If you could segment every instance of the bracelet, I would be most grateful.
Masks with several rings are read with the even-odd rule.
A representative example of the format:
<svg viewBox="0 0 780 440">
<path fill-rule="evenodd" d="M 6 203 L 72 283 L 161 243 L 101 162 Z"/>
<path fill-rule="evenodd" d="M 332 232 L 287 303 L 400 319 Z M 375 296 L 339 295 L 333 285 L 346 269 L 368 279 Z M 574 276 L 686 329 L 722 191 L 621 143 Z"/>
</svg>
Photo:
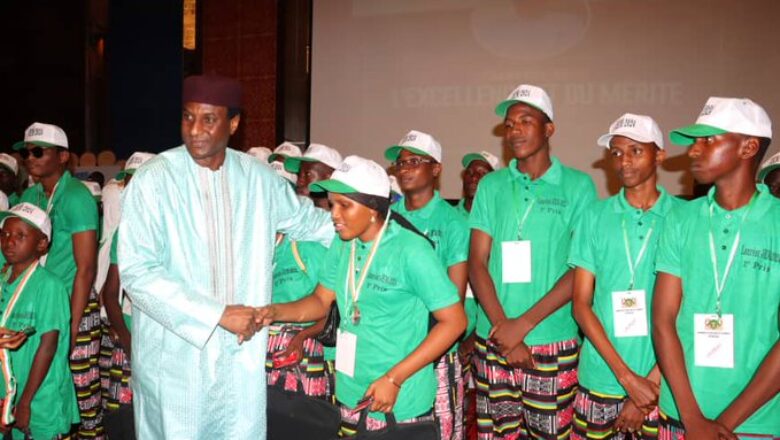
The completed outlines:
<svg viewBox="0 0 780 440">
<path fill-rule="evenodd" d="M 393 377 L 388 374 L 385 375 L 385 376 L 390 383 L 394 385 L 398 388 L 400 389 L 401 388 L 401 384 L 398 383 Z"/>
</svg>

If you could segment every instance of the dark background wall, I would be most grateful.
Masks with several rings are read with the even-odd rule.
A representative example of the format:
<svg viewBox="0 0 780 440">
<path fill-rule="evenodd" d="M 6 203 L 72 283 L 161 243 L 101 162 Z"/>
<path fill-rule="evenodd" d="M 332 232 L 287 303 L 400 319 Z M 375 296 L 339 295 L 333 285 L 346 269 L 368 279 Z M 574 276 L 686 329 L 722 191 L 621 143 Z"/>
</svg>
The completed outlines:
<svg viewBox="0 0 780 440">
<path fill-rule="evenodd" d="M 79 151 L 84 149 L 85 89 L 86 3 L 82 0 L 59 1 L 55 0 L 21 1 L 0 1 L 0 112 L 0 151 L 10 151 L 11 144 L 22 139 L 26 127 L 36 121 L 53 123 L 62 127 L 69 136 L 69 142 L 74 150 Z"/>
</svg>

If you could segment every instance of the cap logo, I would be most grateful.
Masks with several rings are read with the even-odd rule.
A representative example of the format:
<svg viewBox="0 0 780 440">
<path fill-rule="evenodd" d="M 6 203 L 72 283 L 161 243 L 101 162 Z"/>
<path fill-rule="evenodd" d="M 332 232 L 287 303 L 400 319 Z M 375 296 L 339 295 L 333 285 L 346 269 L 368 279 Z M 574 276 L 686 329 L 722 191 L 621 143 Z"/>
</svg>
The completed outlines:
<svg viewBox="0 0 780 440">
<path fill-rule="evenodd" d="M 342 162 L 342 164 L 338 167 L 338 171 L 344 173 L 346 173 L 350 171 L 352 167 L 348 164 L 344 162 Z"/>
<path fill-rule="evenodd" d="M 627 118 L 621 118 L 621 119 L 617 121 L 614 128 L 617 130 L 623 128 L 632 128 L 636 127 L 637 121 L 633 119 Z"/>
<path fill-rule="evenodd" d="M 701 116 L 707 116 L 711 114 L 714 109 L 714 105 L 710 104 L 706 104 L 708 105 L 705 105 L 700 115 Z"/>
<path fill-rule="evenodd" d="M 35 213 L 34 212 L 34 211 L 31 207 L 27 206 L 20 206 L 19 210 L 24 213 L 31 214 Z"/>
<path fill-rule="evenodd" d="M 36 127 L 32 127 L 28 129 L 27 134 L 28 137 L 38 136 L 42 136 L 43 134 L 43 129 L 41 128 Z"/>
<path fill-rule="evenodd" d="M 140 164 L 142 162 L 142 158 L 138 157 L 135 157 L 130 159 L 129 164 L 130 165 Z"/>
<path fill-rule="evenodd" d="M 513 94 L 513 98 L 530 98 L 531 96 L 531 91 L 528 89 L 519 89 L 521 90 L 516 90 Z"/>
<path fill-rule="evenodd" d="M 416 141 L 417 137 L 417 135 L 415 134 L 408 134 L 402 139 L 401 144 L 406 144 L 404 143 L 412 142 Z"/>
</svg>

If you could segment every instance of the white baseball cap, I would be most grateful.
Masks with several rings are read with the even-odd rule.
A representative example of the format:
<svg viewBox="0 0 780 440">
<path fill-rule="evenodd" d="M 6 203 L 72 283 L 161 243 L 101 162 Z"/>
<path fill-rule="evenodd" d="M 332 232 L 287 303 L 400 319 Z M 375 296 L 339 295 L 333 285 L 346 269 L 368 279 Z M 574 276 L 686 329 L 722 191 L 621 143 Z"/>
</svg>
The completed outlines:
<svg viewBox="0 0 780 440">
<path fill-rule="evenodd" d="M 312 143 L 301 157 L 288 157 L 283 164 L 286 170 L 293 173 L 297 173 L 300 169 L 302 161 L 311 162 L 317 162 L 322 163 L 334 169 L 338 168 L 342 161 L 342 157 L 340 153 L 334 149 L 322 144 Z"/>
<path fill-rule="evenodd" d="M 477 153 L 468 153 L 462 158 L 462 162 L 463 168 L 467 168 L 472 162 L 478 160 L 486 162 L 490 165 L 493 170 L 501 169 L 500 159 L 496 156 L 486 151 L 481 151 Z"/>
<path fill-rule="evenodd" d="M 552 122 L 553 118 L 553 108 L 551 100 L 545 90 L 537 86 L 524 84 L 519 86 L 503 101 L 495 109 L 496 114 L 502 117 L 506 117 L 508 109 L 515 104 L 522 103 L 529 105 L 543 112 Z"/>
<path fill-rule="evenodd" d="M 34 227 L 40 230 L 49 239 L 51 239 L 51 222 L 49 217 L 46 212 L 31 203 L 24 202 L 16 205 L 9 210 L 0 212 L 0 228 L 2 228 L 6 220 L 10 217 L 17 217 Z"/>
<path fill-rule="evenodd" d="M 5 211 L 9 209 L 10 202 L 6 194 L 2 191 L 0 191 L 0 211 Z"/>
<path fill-rule="evenodd" d="M 673 130 L 670 134 L 670 138 L 673 143 L 682 146 L 691 146 L 697 138 L 712 136 L 727 133 L 736 133 L 745 135 L 772 139 L 771 121 L 765 110 L 759 105 L 747 98 L 732 98 L 710 97 L 704 106 L 695 124 Z"/>
<path fill-rule="evenodd" d="M 761 166 L 758 176 L 758 181 L 763 182 L 767 175 L 773 171 L 780 168 L 780 152 L 775 154 L 764 162 Z"/>
<path fill-rule="evenodd" d="M 388 175 L 390 182 L 390 186 L 391 192 L 400 196 L 404 194 L 403 193 L 396 177 L 392 175 Z"/>
<path fill-rule="evenodd" d="M 610 125 L 609 132 L 599 137 L 596 144 L 609 149 L 611 139 L 615 136 L 623 136 L 642 143 L 654 143 L 660 149 L 664 149 L 663 135 L 657 123 L 649 116 L 625 113 Z"/>
<path fill-rule="evenodd" d="M 246 151 L 246 153 L 264 162 L 268 162 L 268 158 L 272 153 L 271 149 L 266 147 L 260 146 L 258 147 L 253 147 Z"/>
<path fill-rule="evenodd" d="M 390 180 L 384 168 L 375 162 L 355 155 L 351 155 L 345 158 L 341 165 L 335 170 L 330 179 L 325 180 L 310 184 L 309 188 L 313 191 L 339 193 L 359 193 L 389 198 L 390 194 Z"/>
<path fill-rule="evenodd" d="M 58 146 L 68 149 L 68 140 L 64 131 L 59 127 L 55 125 L 35 122 L 26 129 L 23 141 L 18 142 L 13 145 L 13 150 L 19 150 L 24 148 L 27 143 L 34 144 L 43 147 L 51 147 Z"/>
<path fill-rule="evenodd" d="M 99 199 L 102 197 L 102 189 L 99 183 L 98 182 L 90 181 L 83 181 L 83 183 L 89 190 L 91 194 L 94 198 Z"/>
<path fill-rule="evenodd" d="M 10 170 L 15 176 L 18 172 L 18 163 L 16 159 L 12 156 L 5 153 L 0 153 L 0 166 L 4 166 Z"/>
<path fill-rule="evenodd" d="M 277 174 L 287 180 L 293 184 L 297 184 L 297 175 L 293 173 L 287 172 L 284 167 L 284 164 L 276 161 L 270 161 L 269 165 Z"/>
<path fill-rule="evenodd" d="M 156 154 L 145 152 L 134 152 L 126 162 L 124 167 L 122 171 L 116 175 L 116 180 L 122 180 L 128 175 L 133 175 L 138 168 L 142 165 L 150 160 L 156 156 Z"/>
<path fill-rule="evenodd" d="M 413 153 L 428 156 L 434 159 L 436 162 L 441 163 L 442 159 L 442 151 L 441 146 L 437 140 L 431 135 L 426 133 L 415 130 L 411 130 L 400 140 L 398 144 L 390 147 L 385 151 L 385 158 L 390 161 L 396 161 L 402 150 L 407 150 Z"/>
<path fill-rule="evenodd" d="M 284 142 L 276 147 L 273 152 L 268 158 L 268 162 L 274 162 L 279 156 L 286 160 L 289 157 L 302 157 L 301 149 L 296 145 L 290 142 Z"/>
</svg>

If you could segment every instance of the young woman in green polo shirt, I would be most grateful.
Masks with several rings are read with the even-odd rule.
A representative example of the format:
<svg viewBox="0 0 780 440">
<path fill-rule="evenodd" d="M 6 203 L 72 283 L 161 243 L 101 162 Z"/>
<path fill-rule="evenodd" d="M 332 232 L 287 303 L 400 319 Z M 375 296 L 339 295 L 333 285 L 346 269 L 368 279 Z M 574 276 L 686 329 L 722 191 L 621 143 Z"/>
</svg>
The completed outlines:
<svg viewBox="0 0 780 440">
<path fill-rule="evenodd" d="M 266 306 L 261 312 L 266 324 L 273 321 L 304 322 L 323 318 L 333 302 L 337 304 L 341 317 L 338 336 L 336 362 L 336 397 L 342 413 L 342 437 L 356 433 L 360 411 L 353 411 L 361 400 L 368 399 L 366 429 L 375 430 L 385 426 L 384 413 L 391 412 L 400 423 L 432 418 L 432 411 L 436 390 L 436 380 L 432 365 L 457 339 L 465 329 L 466 319 L 455 288 L 438 262 L 431 246 L 424 238 L 403 227 L 389 211 L 389 180 L 383 168 L 374 162 L 350 155 L 330 179 L 311 186 L 328 192 L 332 205 L 332 216 L 338 236 L 326 255 L 320 275 L 320 283 L 312 295 L 296 302 Z M 432 312 L 437 323 L 429 329 L 429 316 Z"/>
</svg>

